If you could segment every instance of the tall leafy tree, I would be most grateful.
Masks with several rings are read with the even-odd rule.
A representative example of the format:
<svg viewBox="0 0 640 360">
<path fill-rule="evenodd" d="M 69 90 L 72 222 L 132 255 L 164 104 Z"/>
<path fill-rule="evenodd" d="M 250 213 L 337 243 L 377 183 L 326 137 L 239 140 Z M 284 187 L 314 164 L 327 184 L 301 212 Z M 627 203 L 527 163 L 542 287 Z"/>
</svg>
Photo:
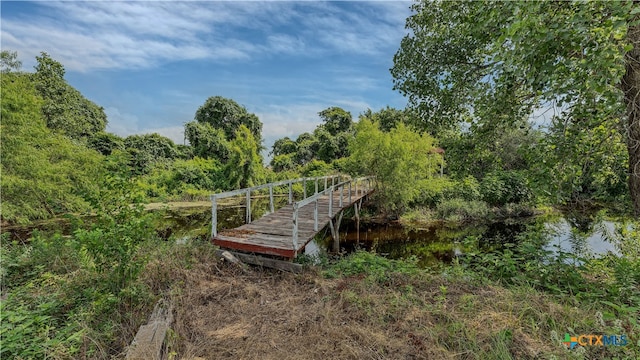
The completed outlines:
<svg viewBox="0 0 640 360">
<path fill-rule="evenodd" d="M 398 123 L 411 124 L 416 124 L 416 119 L 411 114 L 410 109 L 399 110 L 388 106 L 375 112 L 370 109 L 368 109 L 360 115 L 360 118 L 367 118 L 374 122 L 378 122 L 380 129 L 387 132 L 396 127 Z"/>
<path fill-rule="evenodd" d="M 207 99 L 203 105 L 198 108 L 195 115 L 195 121 L 211 125 L 215 129 L 219 129 L 223 131 L 228 141 L 234 139 L 239 128 L 243 125 L 250 130 L 254 138 L 261 144 L 262 140 L 262 124 L 256 115 L 248 112 L 246 108 L 233 100 L 219 96 L 214 96 Z"/>
<path fill-rule="evenodd" d="M 332 135 L 336 135 L 340 132 L 344 132 L 350 130 L 353 124 L 351 113 L 339 107 L 330 107 L 318 113 L 324 124 L 324 128 Z"/>
<path fill-rule="evenodd" d="M 229 144 L 224 131 L 221 129 L 214 128 L 211 124 L 193 121 L 185 124 L 185 135 L 189 142 L 193 150 L 194 155 L 204 158 L 212 158 L 224 163 L 228 160 L 229 154 Z"/>
<path fill-rule="evenodd" d="M 0 73 L 16 72 L 21 70 L 22 62 L 18 59 L 18 55 L 16 51 L 2 50 L 0 53 Z"/>
<path fill-rule="evenodd" d="M 29 75 L 25 73 L 2 74 L 1 81 L 2 95 L 0 99 L 1 105 L 0 144 L 2 156 L 1 169 L 1 191 L 2 195 L 1 210 L 2 219 L 14 222 L 27 222 L 31 220 L 51 217 L 64 212 L 86 210 L 89 205 L 85 200 L 86 195 L 96 191 L 96 178 L 102 174 L 99 154 L 82 146 L 60 134 L 56 134 L 46 127 L 41 111 L 42 101 Z"/>
<path fill-rule="evenodd" d="M 229 160 L 226 165 L 224 172 L 230 188 L 241 188 L 250 187 L 263 181 L 263 170 L 262 159 L 259 153 L 259 146 L 250 129 L 243 125 L 241 125 L 235 134 L 234 139 L 230 141 L 230 153 Z"/>
<path fill-rule="evenodd" d="M 124 147 L 132 156 L 131 165 L 136 174 L 146 173 L 154 163 L 175 159 L 180 156 L 172 140 L 156 133 L 153 134 L 131 135 L 124 139 Z"/>
<path fill-rule="evenodd" d="M 632 1 L 604 2 L 476 2 L 422 1 L 413 6 L 414 14 L 407 19 L 406 27 L 411 31 L 402 41 L 391 70 L 395 88 L 409 97 L 410 106 L 420 115 L 424 128 L 436 133 L 457 128 L 463 123 L 470 122 L 482 127 L 500 123 L 508 125 L 530 115 L 533 110 L 554 103 L 565 109 L 556 116 L 547 130 L 554 142 L 568 152 L 562 157 L 551 157 L 547 163 L 552 168 L 568 168 L 579 177 L 583 166 L 574 164 L 581 156 L 615 152 L 621 139 L 626 139 L 629 163 L 628 172 L 629 188 L 636 213 L 640 214 L 640 116 L 638 101 L 639 75 L 638 57 L 640 5 Z M 586 143 L 575 139 L 586 135 L 597 148 L 586 149 L 569 145 Z M 594 171 L 601 167 L 596 160 L 584 164 Z M 580 188 L 570 186 L 568 190 L 570 198 Z M 621 136 L 610 136 L 612 130 Z M 562 187 L 555 187 L 554 191 L 562 191 Z M 611 131 L 600 131 L 601 126 Z"/>
<path fill-rule="evenodd" d="M 381 131 L 377 122 L 371 122 L 368 118 L 364 118 L 356 124 L 356 137 L 350 145 L 351 154 L 349 159 L 357 173 L 376 176 L 379 190 L 376 194 L 384 211 L 392 215 L 399 215 L 417 195 L 415 183 L 434 175 L 439 167 L 442 158 L 431 156 L 435 141 L 431 136 L 425 133 L 420 134 L 410 129 L 402 123 L 388 132 Z"/>
<path fill-rule="evenodd" d="M 53 59 L 46 53 L 42 51 L 41 56 L 36 57 L 37 63 L 33 77 L 36 88 L 43 99 L 42 112 L 47 125 L 51 129 L 74 139 L 86 138 L 105 129 L 107 122 L 107 118 L 103 108 L 88 100 L 77 90 L 68 84 L 64 78 L 65 70 L 63 65 Z"/>
</svg>

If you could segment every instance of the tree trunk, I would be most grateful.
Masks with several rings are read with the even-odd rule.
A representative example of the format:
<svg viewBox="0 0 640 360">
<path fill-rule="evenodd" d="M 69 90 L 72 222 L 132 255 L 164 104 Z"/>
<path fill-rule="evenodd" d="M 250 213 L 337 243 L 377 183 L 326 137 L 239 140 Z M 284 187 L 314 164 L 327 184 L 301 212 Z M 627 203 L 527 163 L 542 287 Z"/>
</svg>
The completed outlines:
<svg viewBox="0 0 640 360">
<path fill-rule="evenodd" d="M 629 172 L 628 183 L 635 216 L 640 218 L 640 25 L 636 25 L 629 28 L 628 33 L 628 39 L 634 48 L 625 55 L 626 71 L 621 83 L 626 105 L 626 110 L 628 121 L 628 132 L 627 145 L 629 156 Z"/>
</svg>

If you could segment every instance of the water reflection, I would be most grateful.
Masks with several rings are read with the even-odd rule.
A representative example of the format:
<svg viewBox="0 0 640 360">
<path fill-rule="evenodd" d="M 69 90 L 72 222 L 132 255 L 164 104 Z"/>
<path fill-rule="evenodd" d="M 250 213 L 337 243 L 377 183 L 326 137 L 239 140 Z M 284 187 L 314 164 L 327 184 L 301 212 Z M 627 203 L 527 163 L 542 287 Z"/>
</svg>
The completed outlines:
<svg viewBox="0 0 640 360">
<path fill-rule="evenodd" d="M 552 257 L 564 252 L 581 257 L 601 256 L 610 252 L 619 256 L 616 244 L 609 241 L 617 223 L 607 220 L 586 219 L 574 217 L 569 220 L 563 217 L 555 218 L 533 218 L 516 221 L 500 222 L 451 228 L 444 225 L 439 225 L 428 229 L 414 230 L 392 225 L 378 226 L 370 226 L 365 229 L 360 229 L 359 241 L 355 240 L 357 230 L 351 224 L 341 236 L 341 246 L 345 252 L 350 252 L 359 249 L 374 251 L 393 259 L 401 259 L 413 256 L 417 257 L 419 265 L 426 267 L 446 263 L 470 250 L 486 252 L 493 251 L 500 251 L 507 247 L 511 247 L 524 239 L 534 239 L 540 246 L 541 253 L 548 251 Z"/>
</svg>

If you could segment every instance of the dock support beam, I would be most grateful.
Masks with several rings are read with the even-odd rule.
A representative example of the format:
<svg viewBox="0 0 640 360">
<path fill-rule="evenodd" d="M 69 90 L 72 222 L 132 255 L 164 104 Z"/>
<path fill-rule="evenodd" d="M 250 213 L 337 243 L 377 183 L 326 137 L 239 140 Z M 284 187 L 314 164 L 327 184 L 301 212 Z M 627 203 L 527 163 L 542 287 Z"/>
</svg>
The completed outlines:
<svg viewBox="0 0 640 360">
<path fill-rule="evenodd" d="M 339 247 L 339 230 L 343 215 L 343 212 L 341 211 L 338 217 L 335 221 L 331 220 L 330 219 L 329 225 L 331 232 L 333 240 L 333 251 L 335 252 L 339 252 L 340 248 Z"/>
</svg>

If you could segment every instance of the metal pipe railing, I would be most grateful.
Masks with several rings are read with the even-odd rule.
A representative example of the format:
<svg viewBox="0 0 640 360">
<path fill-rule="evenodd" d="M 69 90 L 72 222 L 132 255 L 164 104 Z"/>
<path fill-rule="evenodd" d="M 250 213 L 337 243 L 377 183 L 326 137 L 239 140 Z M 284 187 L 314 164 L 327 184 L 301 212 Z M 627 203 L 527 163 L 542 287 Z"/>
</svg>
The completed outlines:
<svg viewBox="0 0 640 360">
<path fill-rule="evenodd" d="M 270 207 L 269 207 L 271 212 L 275 211 L 273 192 L 273 187 L 288 185 L 288 203 L 293 204 L 293 194 L 292 185 L 303 181 L 304 185 L 304 197 L 306 198 L 306 180 L 317 181 L 324 178 L 325 185 L 330 177 L 331 178 L 332 185 L 337 177 L 339 179 L 340 175 L 328 175 L 330 176 L 314 177 L 309 177 L 286 180 L 264 184 L 252 187 L 228 191 L 210 195 L 210 199 L 212 202 L 212 237 L 217 236 L 217 200 L 234 196 L 245 195 L 246 201 L 246 210 L 245 219 L 246 223 L 251 223 L 251 192 L 269 188 Z"/>
<path fill-rule="evenodd" d="M 318 231 L 319 227 L 318 200 L 323 196 L 329 194 L 329 200 L 328 217 L 331 218 L 334 216 L 333 211 L 333 195 L 337 188 L 340 191 L 339 206 L 341 210 L 343 207 L 343 195 L 345 187 L 348 185 L 348 196 L 349 206 L 352 202 L 352 192 L 351 194 L 352 182 L 357 187 L 358 181 L 365 182 L 366 185 L 360 187 L 363 194 L 368 192 L 370 188 L 370 183 L 371 177 L 364 178 L 352 179 L 334 184 L 330 187 L 323 190 L 307 198 L 301 200 L 293 204 L 293 218 L 292 241 L 294 249 L 298 249 L 299 225 L 299 221 L 298 217 L 300 208 L 309 204 L 314 203 L 314 231 Z"/>
</svg>

